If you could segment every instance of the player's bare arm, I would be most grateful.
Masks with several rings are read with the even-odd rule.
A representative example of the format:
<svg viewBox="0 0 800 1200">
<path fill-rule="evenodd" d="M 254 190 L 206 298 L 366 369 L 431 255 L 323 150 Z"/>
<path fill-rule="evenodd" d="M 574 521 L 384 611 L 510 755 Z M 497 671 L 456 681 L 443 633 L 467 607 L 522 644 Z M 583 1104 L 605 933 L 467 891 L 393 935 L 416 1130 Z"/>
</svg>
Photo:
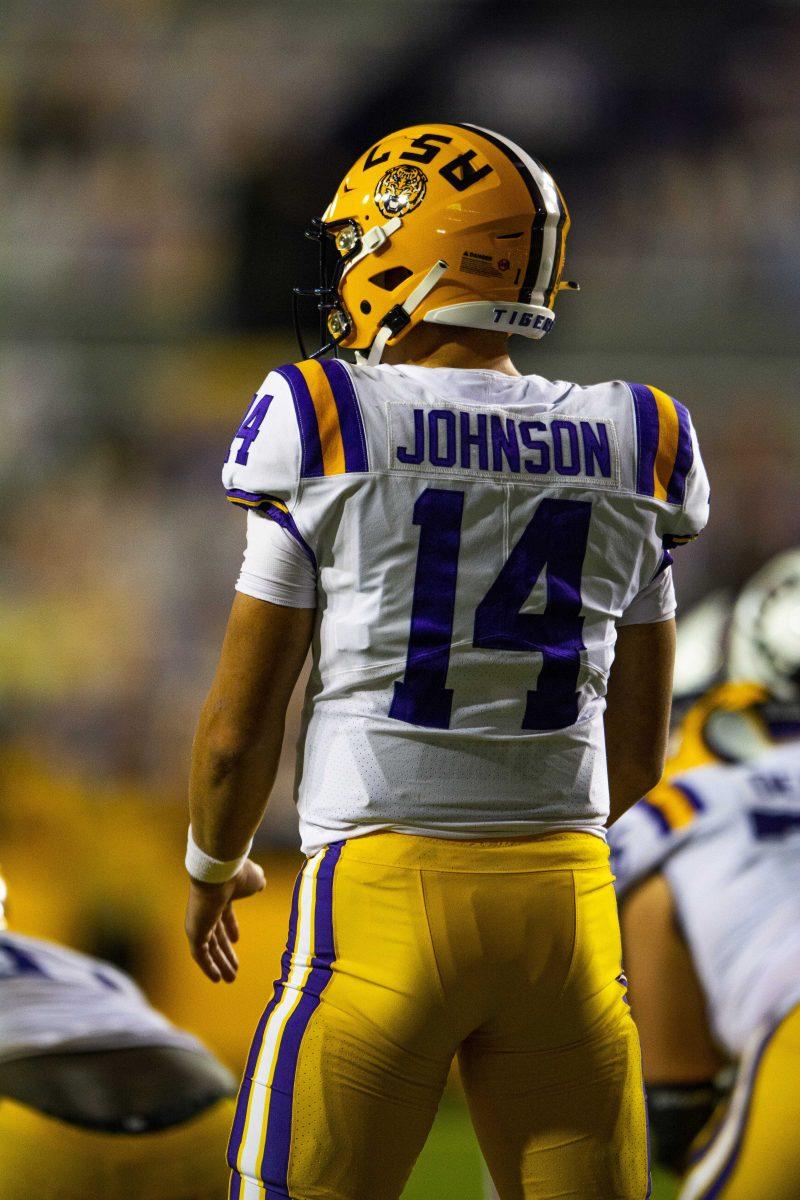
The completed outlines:
<svg viewBox="0 0 800 1200">
<path fill-rule="evenodd" d="M 663 770 L 668 740 L 675 647 L 675 620 L 671 619 L 661 622 L 623 626 L 618 629 L 615 656 L 608 687 L 604 721 L 610 797 L 610 824 L 615 820 L 659 782 Z"/>
<path fill-rule="evenodd" d="M 278 766 L 288 703 L 309 647 L 315 610 L 280 606 L 239 593 L 233 603 L 216 674 L 200 716 L 193 747 L 190 781 L 190 813 L 193 835 L 198 846 L 212 858 L 228 862 L 244 853 L 262 817 Z M 232 903 L 264 888 L 264 877 L 260 867 L 248 858 L 234 877 L 218 885 L 191 881 L 186 916 L 186 931 L 193 957 L 212 982 L 235 980 L 238 964 L 233 944 L 239 938 Z"/>
</svg>

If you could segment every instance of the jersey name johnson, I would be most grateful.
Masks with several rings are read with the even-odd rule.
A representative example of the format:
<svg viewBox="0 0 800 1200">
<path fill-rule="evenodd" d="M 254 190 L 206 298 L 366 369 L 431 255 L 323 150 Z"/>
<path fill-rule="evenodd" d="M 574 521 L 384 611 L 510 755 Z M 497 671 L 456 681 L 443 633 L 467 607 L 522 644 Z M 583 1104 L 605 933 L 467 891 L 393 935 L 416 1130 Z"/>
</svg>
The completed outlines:
<svg viewBox="0 0 800 1200">
<path fill-rule="evenodd" d="M 589 420 L 578 417 L 541 415 L 530 419 L 511 416 L 506 412 L 476 406 L 457 408 L 443 404 L 430 407 L 391 403 L 389 407 L 391 461 L 394 469 L 411 470 L 418 467 L 446 472 L 452 475 L 494 473 L 519 476 L 521 482 L 529 478 L 532 485 L 565 480 L 598 486 L 616 487 L 619 483 L 619 453 L 614 425 L 610 420 Z"/>
</svg>

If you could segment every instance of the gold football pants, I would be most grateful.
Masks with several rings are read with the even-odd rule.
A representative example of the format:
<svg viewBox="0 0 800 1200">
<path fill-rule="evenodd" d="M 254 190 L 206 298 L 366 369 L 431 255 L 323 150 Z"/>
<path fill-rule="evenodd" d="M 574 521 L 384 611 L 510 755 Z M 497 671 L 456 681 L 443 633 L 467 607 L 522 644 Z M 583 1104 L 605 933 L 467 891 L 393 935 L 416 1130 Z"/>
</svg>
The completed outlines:
<svg viewBox="0 0 800 1200">
<path fill-rule="evenodd" d="M 800 1191 L 800 1009 L 798 1005 L 774 1027 L 757 1035 L 742 1056 L 733 1093 L 721 1115 L 712 1121 L 709 1133 L 700 1137 L 692 1165 L 679 1192 L 680 1200 L 797 1200 Z"/>
<path fill-rule="evenodd" d="M 224 1157 L 224 1147 L 233 1113 L 233 1101 L 225 1098 L 188 1121 L 167 1129 L 141 1134 L 103 1133 L 80 1127 L 50 1117 L 17 1102 L 0 1098 L 0 1200 L 225 1200 L 228 1178 Z"/>
<path fill-rule="evenodd" d="M 282 974 L 255 1034 L 239 1096 L 229 1148 L 232 1200 L 397 1200 L 429 1132 L 453 1058 L 457 1055 L 475 1129 L 502 1200 L 645 1200 L 648 1190 L 646 1123 L 638 1040 L 625 996 L 616 908 L 606 844 L 589 834 L 560 834 L 538 839 L 465 842 L 379 832 L 329 846 L 308 861 L 297 880 Z"/>
</svg>

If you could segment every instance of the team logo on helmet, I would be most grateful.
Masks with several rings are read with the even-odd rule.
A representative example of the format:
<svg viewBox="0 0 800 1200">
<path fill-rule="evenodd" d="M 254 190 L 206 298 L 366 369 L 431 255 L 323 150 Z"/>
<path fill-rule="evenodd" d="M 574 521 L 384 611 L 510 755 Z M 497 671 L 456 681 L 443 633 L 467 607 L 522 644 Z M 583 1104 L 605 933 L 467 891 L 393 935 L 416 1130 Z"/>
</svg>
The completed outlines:
<svg viewBox="0 0 800 1200">
<path fill-rule="evenodd" d="M 375 192 L 375 201 L 381 213 L 388 218 L 404 214 L 416 208 L 425 197 L 427 185 L 427 177 L 421 169 L 415 166 L 398 165 L 387 170 L 378 183 Z"/>
</svg>

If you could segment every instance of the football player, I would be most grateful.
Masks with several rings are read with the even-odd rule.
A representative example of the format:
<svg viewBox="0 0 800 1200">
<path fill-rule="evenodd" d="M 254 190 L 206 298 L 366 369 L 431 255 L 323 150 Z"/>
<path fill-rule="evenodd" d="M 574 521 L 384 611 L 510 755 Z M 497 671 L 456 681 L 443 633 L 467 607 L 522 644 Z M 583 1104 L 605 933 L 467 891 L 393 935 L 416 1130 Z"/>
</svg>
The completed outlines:
<svg viewBox="0 0 800 1200">
<path fill-rule="evenodd" d="M 53 943 L 7 931 L 4 916 L 6 886 L 0 875 L 0 1200 L 90 1200 L 218 1200 L 226 1195 L 228 1174 L 223 1157 L 234 1106 L 235 1083 L 229 1072 L 195 1038 L 173 1026 L 149 1004 L 130 978 L 109 964 Z"/>
<path fill-rule="evenodd" d="M 647 796 L 649 803 L 659 809 L 670 823 L 677 825 L 694 817 L 679 789 L 672 788 L 673 777 L 700 765 L 740 762 L 758 757 L 783 739 L 800 733 L 800 694 L 792 677 L 791 643 L 795 581 L 800 575 L 800 551 L 793 550 L 777 556 L 756 573 L 742 590 L 726 620 L 724 598 L 718 593 L 688 617 L 688 628 L 680 622 L 673 699 L 673 717 L 682 710 L 684 714 L 673 736 L 670 755 L 661 781 Z M 691 696 L 692 673 L 687 660 L 701 635 L 706 641 L 705 654 L 694 652 L 694 668 L 704 664 L 704 670 L 693 677 L 696 683 L 707 673 L 709 686 L 703 694 Z M 714 682 L 714 661 L 721 658 L 721 682 Z M 788 668 L 783 657 L 788 653 L 790 657 Z"/>
<path fill-rule="evenodd" d="M 503 1200 L 565 1196 L 643 1200 L 649 1185 L 639 1047 L 621 976 L 619 933 L 604 827 L 660 778 L 667 734 L 675 633 L 670 549 L 696 537 L 707 520 L 708 484 L 688 411 L 659 388 L 616 382 L 585 387 L 518 373 L 507 353 L 510 334 L 540 339 L 553 324 L 570 220 L 561 194 L 546 168 L 506 138 L 475 126 L 433 124 L 388 135 L 358 159 L 311 233 L 320 242 L 323 345 L 312 357 L 269 373 L 235 435 L 223 476 L 229 499 L 248 510 L 247 548 L 217 673 L 200 719 L 192 762 L 187 931 L 193 955 L 210 979 L 232 981 L 237 970 L 233 901 L 261 890 L 264 876 L 246 856 L 275 774 L 289 696 L 310 644 L 313 660 L 298 751 L 297 796 L 305 863 L 296 885 L 283 970 L 252 1041 L 229 1146 L 233 1198 L 389 1200 L 398 1197 L 431 1126 L 453 1058 L 457 1055 L 479 1141 Z M 360 351 L 355 367 L 334 356 L 340 347 Z"/>
<path fill-rule="evenodd" d="M 629 811 L 610 830 L 631 999 L 641 1038 L 655 1151 L 665 1165 L 684 1174 L 680 1200 L 789 1200 L 797 1195 L 800 1160 L 796 1131 L 800 1116 L 800 1098 L 792 1083 L 800 1069 L 800 730 L 797 720 L 800 680 L 800 552 L 790 552 L 771 562 L 744 590 L 733 613 L 728 674 L 757 680 L 749 705 L 707 708 L 719 752 L 723 738 L 728 763 L 720 760 L 676 776 Z M 719 1070 L 732 1061 L 736 1066 L 735 1086 L 723 1103 L 717 1083 Z M 775 741 L 788 736 L 789 744 L 776 749 Z"/>
</svg>

